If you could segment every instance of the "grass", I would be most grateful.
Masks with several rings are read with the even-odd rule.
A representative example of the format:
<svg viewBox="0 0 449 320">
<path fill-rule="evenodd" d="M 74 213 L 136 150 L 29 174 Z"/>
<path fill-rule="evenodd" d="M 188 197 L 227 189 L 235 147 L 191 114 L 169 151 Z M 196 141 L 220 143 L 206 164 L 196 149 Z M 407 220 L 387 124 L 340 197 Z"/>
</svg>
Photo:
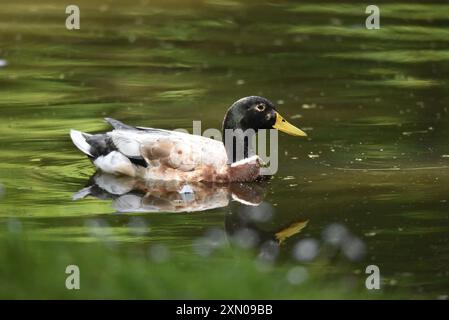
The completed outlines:
<svg viewBox="0 0 449 320">
<path fill-rule="evenodd" d="M 285 263 L 281 262 L 275 266 L 264 264 L 249 252 L 234 248 L 221 249 L 209 256 L 200 256 L 187 247 L 180 252 L 173 252 L 156 255 L 149 254 L 149 246 L 132 247 L 110 243 L 95 242 L 87 244 L 46 242 L 26 240 L 26 236 L 10 235 L 0 239 L 0 298 L 5 299 L 241 299 L 343 299 L 388 298 L 392 296 L 382 292 L 370 293 L 363 287 L 365 275 L 361 274 L 358 278 L 351 274 L 326 275 L 326 265 L 320 262 L 304 267 L 291 262 Z M 68 290 L 65 286 L 67 265 L 77 265 L 80 270 L 80 290 Z M 304 276 L 304 282 L 288 280 L 292 270 L 300 270 Z"/>
</svg>

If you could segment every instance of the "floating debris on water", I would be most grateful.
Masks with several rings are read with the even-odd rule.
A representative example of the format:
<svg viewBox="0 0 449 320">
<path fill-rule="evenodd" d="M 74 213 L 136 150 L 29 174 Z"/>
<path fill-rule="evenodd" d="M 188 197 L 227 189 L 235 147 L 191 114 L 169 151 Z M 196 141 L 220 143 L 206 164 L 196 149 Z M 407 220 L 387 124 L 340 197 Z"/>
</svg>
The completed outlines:
<svg viewBox="0 0 449 320">
<path fill-rule="evenodd" d="M 428 133 L 428 130 L 420 130 L 416 131 L 406 131 L 402 132 L 402 135 L 406 136 L 410 136 L 414 134 L 423 134 Z"/>
<path fill-rule="evenodd" d="M 4 67 L 8 65 L 6 64 L 8 64 L 6 60 L 2 59 L 0 59 L 0 67 Z"/>
<path fill-rule="evenodd" d="M 309 220 L 305 220 L 301 221 L 295 222 L 288 226 L 288 227 L 284 228 L 276 233 L 275 237 L 278 242 L 280 246 L 281 245 L 289 238 L 301 232 L 301 230 L 305 228 L 307 225 Z"/>
<path fill-rule="evenodd" d="M 287 176 L 282 179 L 284 180 L 292 180 L 296 178 L 293 176 Z"/>
<path fill-rule="evenodd" d="M 311 105 L 307 104 L 303 104 L 302 107 L 302 109 L 312 109 L 316 108 L 316 104 L 309 104 Z"/>
<path fill-rule="evenodd" d="M 317 154 L 308 154 L 308 156 L 310 159 L 314 159 L 319 158 L 319 155 Z"/>
<path fill-rule="evenodd" d="M 293 115 L 289 118 L 294 119 L 299 119 L 303 117 L 301 114 L 296 114 L 294 115 Z"/>
</svg>

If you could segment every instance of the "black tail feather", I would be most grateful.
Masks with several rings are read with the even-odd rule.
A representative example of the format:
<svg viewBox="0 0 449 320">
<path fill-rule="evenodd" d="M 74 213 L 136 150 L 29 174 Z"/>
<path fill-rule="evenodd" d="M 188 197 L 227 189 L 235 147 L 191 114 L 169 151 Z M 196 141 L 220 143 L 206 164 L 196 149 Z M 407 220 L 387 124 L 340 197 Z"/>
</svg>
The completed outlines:
<svg viewBox="0 0 449 320">
<path fill-rule="evenodd" d="M 137 130 L 136 128 L 125 124 L 115 119 L 109 118 L 104 118 L 105 121 L 111 125 L 114 129 L 125 130 Z"/>
<path fill-rule="evenodd" d="M 117 151 L 117 149 L 112 140 L 107 134 L 96 134 L 88 137 L 86 137 L 86 142 L 91 146 L 90 151 L 94 159 L 102 155 L 106 155 L 113 151 Z"/>
</svg>

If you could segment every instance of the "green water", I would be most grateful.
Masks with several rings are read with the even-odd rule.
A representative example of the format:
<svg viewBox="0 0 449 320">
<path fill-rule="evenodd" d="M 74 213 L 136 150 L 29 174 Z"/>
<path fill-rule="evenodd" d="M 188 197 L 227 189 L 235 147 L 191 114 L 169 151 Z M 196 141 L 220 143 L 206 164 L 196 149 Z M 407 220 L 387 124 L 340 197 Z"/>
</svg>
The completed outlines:
<svg viewBox="0 0 449 320">
<path fill-rule="evenodd" d="M 354 2 L 329 3 L 282 1 L 278 2 L 196 1 L 76 1 L 81 10 L 81 30 L 68 31 L 65 27 L 65 4 L 49 0 L 21 1 L 0 4 L 0 209 L 1 239 L 5 240 L 13 233 L 25 234 L 32 244 L 67 244 L 78 250 L 89 252 L 86 244 L 108 241 L 120 246 L 128 259 L 136 250 L 154 246 L 173 255 L 187 256 L 197 264 L 207 263 L 209 254 L 198 254 L 198 241 L 211 230 L 222 231 L 233 255 L 216 253 L 224 270 L 239 260 L 237 244 L 231 240 L 244 229 L 260 240 L 250 251 L 258 254 L 267 239 L 276 240 L 275 233 L 303 222 L 305 227 L 286 238 L 272 267 L 303 266 L 313 269 L 320 263 L 317 279 L 327 279 L 330 274 L 340 274 L 342 280 L 364 286 L 366 265 L 374 264 L 380 267 L 383 292 L 400 292 L 401 297 L 445 298 L 449 293 L 449 120 L 448 115 L 449 91 L 449 4 L 377 3 L 381 10 L 381 30 L 365 30 L 365 4 Z M 88 132 L 106 131 L 109 127 L 101 120 L 107 116 L 132 124 L 170 129 L 181 128 L 192 130 L 192 120 L 202 120 L 202 128 L 219 128 L 225 111 L 234 100 L 247 95 L 262 95 L 272 100 L 286 119 L 307 131 L 309 138 L 302 139 L 280 134 L 279 171 L 272 180 L 245 186 L 263 203 L 257 207 L 249 207 L 233 201 L 210 209 L 192 212 L 163 212 L 174 198 L 161 193 L 152 205 L 163 207 L 160 211 L 118 212 L 116 201 L 109 196 L 72 201 L 72 195 L 87 185 L 94 170 L 91 164 L 71 143 L 67 132 L 72 128 Z M 359 243 L 357 259 L 339 252 L 328 258 L 323 233 L 332 224 L 345 227 Z M 293 256 L 295 245 L 305 239 L 316 239 L 320 247 L 317 263 L 297 261 Z M 9 294 L 28 289 L 18 280 L 27 270 L 18 267 L 16 274 L 1 279 L 8 282 Z M 247 289 L 241 278 L 248 297 L 256 296 L 256 288 Z M 53 262 L 44 256 L 41 261 L 43 270 Z M 212 196 L 218 192 L 229 193 L 226 189 L 209 191 Z M 171 268 L 174 278 L 178 269 Z"/>
</svg>

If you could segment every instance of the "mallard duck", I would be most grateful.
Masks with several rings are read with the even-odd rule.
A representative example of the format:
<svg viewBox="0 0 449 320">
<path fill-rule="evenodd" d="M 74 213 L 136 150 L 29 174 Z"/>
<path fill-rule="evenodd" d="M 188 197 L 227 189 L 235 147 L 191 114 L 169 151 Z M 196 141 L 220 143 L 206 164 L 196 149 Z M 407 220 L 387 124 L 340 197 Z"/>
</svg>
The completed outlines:
<svg viewBox="0 0 449 320">
<path fill-rule="evenodd" d="M 256 132 L 260 129 L 277 129 L 291 135 L 298 136 L 306 136 L 305 132 L 289 123 L 277 112 L 273 103 L 266 98 L 255 96 L 248 96 L 233 103 L 226 113 L 222 125 L 224 142 L 196 135 L 175 131 L 161 129 L 141 127 L 133 127 L 116 120 L 109 118 L 105 119 L 115 130 L 102 134 L 89 134 L 71 129 L 70 134 L 71 138 L 76 147 L 89 157 L 98 170 L 103 172 L 116 175 L 125 175 L 150 180 L 205 181 L 222 183 L 227 182 L 247 182 L 257 180 L 260 176 L 260 169 L 263 163 L 257 155 L 249 156 L 247 139 L 244 144 L 243 159 L 237 159 L 234 152 L 230 153 L 225 140 L 225 131 L 229 129 L 233 130 L 240 129 L 243 133 L 250 128 Z"/>
</svg>

